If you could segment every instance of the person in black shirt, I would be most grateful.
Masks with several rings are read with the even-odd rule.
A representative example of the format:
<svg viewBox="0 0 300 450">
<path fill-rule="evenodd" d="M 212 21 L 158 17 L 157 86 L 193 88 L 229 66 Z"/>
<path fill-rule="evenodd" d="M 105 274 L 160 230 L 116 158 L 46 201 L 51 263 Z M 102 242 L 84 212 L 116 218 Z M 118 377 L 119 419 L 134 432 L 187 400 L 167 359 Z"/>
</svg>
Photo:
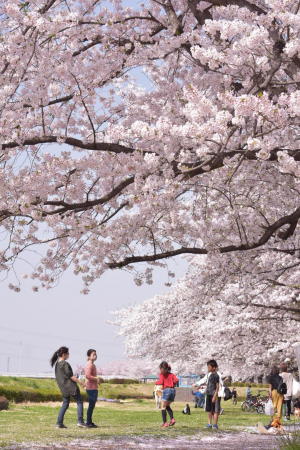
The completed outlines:
<svg viewBox="0 0 300 450">
<path fill-rule="evenodd" d="M 69 349 L 66 347 L 60 347 L 53 355 L 49 362 L 52 367 L 55 365 L 55 375 L 57 383 L 63 397 L 63 404 L 60 410 L 57 421 L 56 428 L 68 428 L 63 423 L 65 413 L 69 406 L 71 395 L 77 404 L 78 426 L 82 428 L 88 428 L 83 419 L 83 402 L 78 385 L 79 384 L 85 388 L 85 384 L 74 376 L 71 366 L 66 361 L 69 357 Z"/>
<path fill-rule="evenodd" d="M 212 428 L 217 430 L 218 428 L 217 424 L 220 411 L 220 399 L 218 396 L 219 387 L 220 383 L 220 378 L 217 372 L 217 364 L 215 360 L 211 360 L 207 362 L 208 372 L 208 379 L 206 393 L 206 411 L 208 414 L 208 423 L 205 428 Z M 213 428 L 211 424 L 212 416 L 214 419 L 214 423 Z"/>
<path fill-rule="evenodd" d="M 234 386 L 232 393 L 232 401 L 233 405 L 237 405 L 237 391 L 235 387 Z"/>
<path fill-rule="evenodd" d="M 279 374 L 279 369 L 277 366 L 273 366 L 270 377 L 269 378 L 269 396 L 272 400 L 272 401 L 274 408 L 274 413 L 277 409 L 277 416 L 280 421 L 282 414 L 283 394 L 279 394 L 277 391 L 278 386 L 280 381 L 282 381 L 282 377 Z M 273 416 L 271 416 L 272 418 L 273 420 Z"/>
</svg>

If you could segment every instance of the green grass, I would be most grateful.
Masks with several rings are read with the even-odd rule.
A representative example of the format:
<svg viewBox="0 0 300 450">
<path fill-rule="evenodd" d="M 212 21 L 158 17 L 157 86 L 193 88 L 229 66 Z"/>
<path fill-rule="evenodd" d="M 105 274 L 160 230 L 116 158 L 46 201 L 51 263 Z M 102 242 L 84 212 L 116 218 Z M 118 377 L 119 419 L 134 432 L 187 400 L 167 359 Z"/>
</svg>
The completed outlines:
<svg viewBox="0 0 300 450">
<path fill-rule="evenodd" d="M 200 432 L 206 432 L 203 428 L 207 422 L 207 414 L 201 409 L 191 408 L 191 416 L 183 415 L 181 411 L 185 405 L 181 403 L 174 403 L 175 418 L 177 422 L 174 428 L 167 430 L 161 430 L 161 424 L 162 420 L 160 411 L 156 410 L 154 401 L 144 400 L 138 402 L 118 404 L 111 404 L 98 402 L 93 418 L 94 422 L 100 425 L 99 429 L 84 430 L 77 427 L 76 405 L 71 405 L 65 416 L 65 423 L 68 429 L 64 430 L 55 429 L 56 420 L 60 407 L 57 403 L 27 405 L 23 404 L 12 404 L 10 410 L 0 412 L 0 427 L 1 431 L 0 444 L 2 448 L 12 444 L 16 444 L 21 442 L 50 444 L 61 443 L 66 443 L 78 438 L 112 438 L 116 436 L 166 436 L 178 437 L 183 435 L 192 436 Z M 228 403 L 223 402 L 225 413 L 220 418 L 219 425 L 221 430 L 234 432 L 241 431 L 241 426 L 245 429 L 250 426 L 254 426 L 259 421 L 268 423 L 268 417 L 255 414 L 242 413 L 240 405 L 234 407 Z M 85 415 L 87 405 L 85 403 Z"/>
<path fill-rule="evenodd" d="M 211 432 L 203 429 L 207 422 L 207 414 L 201 409 L 191 408 L 191 417 L 180 413 L 186 404 L 174 402 L 174 410 L 177 423 L 175 428 L 168 430 L 161 430 L 161 413 L 155 407 L 154 400 L 132 400 L 132 403 L 115 404 L 98 402 L 93 419 L 101 428 L 94 430 L 83 430 L 76 427 L 77 422 L 76 405 L 72 403 L 65 417 L 65 423 L 69 428 L 65 430 L 55 429 L 56 420 L 60 407 L 60 403 L 30 404 L 15 404 L 11 402 L 9 411 L 0 411 L 0 447 L 4 448 L 12 444 L 21 442 L 51 444 L 60 443 L 65 444 L 77 438 L 112 438 L 116 436 L 152 436 L 156 437 L 167 436 L 178 437 L 183 435 L 192 436 L 200 432 L 208 433 Z M 256 414 L 249 414 L 241 412 L 240 403 L 245 397 L 245 388 L 238 386 L 238 406 L 234 408 L 230 402 L 221 402 L 225 410 L 225 415 L 221 416 L 219 424 L 222 431 L 236 432 L 251 426 L 256 425 L 258 421 L 268 423 L 268 417 Z M 99 397 L 132 399 L 138 397 L 151 396 L 153 391 L 153 384 L 147 385 L 111 385 L 106 383 L 99 386 Z M 35 392 L 39 390 L 60 393 L 55 380 L 6 377 L 0 377 L 0 387 Z M 257 393 L 259 389 L 253 388 L 253 394 Z M 289 450 L 293 450 L 298 447 L 288 447 Z M 85 415 L 87 405 L 85 403 Z"/>
</svg>

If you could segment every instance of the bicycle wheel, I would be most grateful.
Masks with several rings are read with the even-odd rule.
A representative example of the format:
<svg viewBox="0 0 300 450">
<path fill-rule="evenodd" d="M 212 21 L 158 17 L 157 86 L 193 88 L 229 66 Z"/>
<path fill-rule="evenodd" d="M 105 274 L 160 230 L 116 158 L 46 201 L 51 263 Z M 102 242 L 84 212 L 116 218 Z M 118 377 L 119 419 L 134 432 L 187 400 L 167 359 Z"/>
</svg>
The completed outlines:
<svg viewBox="0 0 300 450">
<path fill-rule="evenodd" d="M 242 410 L 245 412 L 249 412 L 247 413 L 251 412 L 251 408 L 252 408 L 250 404 L 247 402 L 245 402 L 242 407 Z"/>
<path fill-rule="evenodd" d="M 245 413 L 248 407 L 248 402 L 245 401 L 241 403 L 241 408 Z"/>
</svg>

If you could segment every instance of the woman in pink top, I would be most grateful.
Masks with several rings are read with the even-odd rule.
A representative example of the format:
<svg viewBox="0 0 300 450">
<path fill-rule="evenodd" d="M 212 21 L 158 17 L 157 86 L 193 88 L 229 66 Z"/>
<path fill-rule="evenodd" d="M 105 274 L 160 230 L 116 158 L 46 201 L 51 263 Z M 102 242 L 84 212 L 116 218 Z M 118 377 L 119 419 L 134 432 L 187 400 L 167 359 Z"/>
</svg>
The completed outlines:
<svg viewBox="0 0 300 450">
<path fill-rule="evenodd" d="M 100 384 L 100 380 L 97 376 L 97 371 L 96 367 L 94 363 L 97 358 L 96 350 L 92 349 L 87 350 L 88 361 L 85 367 L 86 393 L 87 392 L 89 402 L 89 406 L 87 412 L 87 426 L 91 428 L 97 428 L 99 427 L 92 422 L 92 416 L 98 396 L 98 385 Z"/>
</svg>

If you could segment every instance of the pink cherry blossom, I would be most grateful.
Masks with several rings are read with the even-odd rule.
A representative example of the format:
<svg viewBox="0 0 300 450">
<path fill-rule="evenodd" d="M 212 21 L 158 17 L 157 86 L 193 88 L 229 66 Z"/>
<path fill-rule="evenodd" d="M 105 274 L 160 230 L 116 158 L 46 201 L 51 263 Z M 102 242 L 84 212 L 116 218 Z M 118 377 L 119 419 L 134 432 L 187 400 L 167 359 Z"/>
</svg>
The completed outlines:
<svg viewBox="0 0 300 450">
<path fill-rule="evenodd" d="M 125 7 L 118 1 L 92 3 L 88 1 L 60 3 L 55 0 L 38 0 L 34 3 L 0 0 L 1 20 L 0 64 L 0 213 L 2 240 L 0 271 L 12 273 L 17 259 L 28 260 L 29 266 L 22 269 L 34 283 L 33 291 L 55 286 L 62 273 L 70 267 L 83 281 L 82 293 L 88 294 L 90 285 L 107 270 L 129 269 L 136 284 L 151 283 L 154 265 L 165 265 L 168 258 L 187 254 L 191 265 L 186 276 L 161 302 L 177 299 L 176 289 L 188 289 L 178 313 L 185 320 L 174 327 L 182 338 L 182 346 L 189 329 L 182 326 L 190 319 L 203 322 L 202 334 L 216 318 L 227 326 L 219 332 L 228 338 L 233 352 L 237 336 L 246 353 L 253 336 L 260 336 L 257 342 L 271 357 L 292 356 L 291 343 L 286 334 L 275 333 L 277 316 L 291 336 L 297 335 L 299 238 L 298 221 L 300 217 L 299 190 L 300 19 L 297 1 L 263 0 L 221 1 L 168 0 L 134 8 Z M 160 321 L 155 318 L 144 326 L 153 337 Z M 143 88 L 135 77 L 137 71 L 146 78 L 149 88 Z M 16 291 L 21 290 L 17 273 L 9 287 Z M 187 315 L 182 308 L 187 302 L 197 309 Z M 32 250 L 38 251 L 39 259 L 31 262 Z M 168 331 L 163 340 L 168 336 L 174 340 L 174 332 Z M 208 345 L 203 355 L 212 354 Z M 161 355 L 158 344 L 154 356 Z M 138 342 L 132 351 L 140 352 Z"/>
</svg>

